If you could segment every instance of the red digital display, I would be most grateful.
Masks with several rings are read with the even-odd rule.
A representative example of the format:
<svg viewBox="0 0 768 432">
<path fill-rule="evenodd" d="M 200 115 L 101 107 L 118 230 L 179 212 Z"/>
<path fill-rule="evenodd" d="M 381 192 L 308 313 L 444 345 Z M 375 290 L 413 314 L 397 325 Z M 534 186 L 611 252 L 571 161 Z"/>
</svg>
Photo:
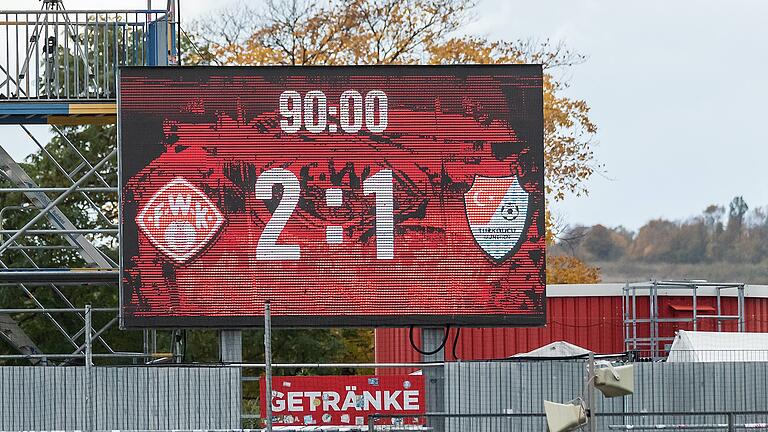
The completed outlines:
<svg viewBox="0 0 768 432">
<path fill-rule="evenodd" d="M 121 233 L 121 314 L 123 327 L 193 326 L 238 327 L 262 325 L 264 302 L 270 300 L 275 326 L 536 325 L 544 324 L 545 258 L 542 72 L 538 65 L 493 66 L 122 68 L 119 91 L 119 141 Z"/>
<path fill-rule="evenodd" d="M 271 400 L 272 406 L 273 424 L 279 426 L 332 426 L 363 427 L 367 426 L 368 416 L 374 414 L 407 415 L 408 417 L 390 419 L 390 424 L 399 426 L 423 424 L 423 418 L 413 416 L 426 413 L 425 381 L 423 375 L 384 375 L 382 376 L 279 376 L 273 378 L 272 397 L 267 399 L 265 380 L 260 379 L 260 413 L 266 413 L 266 401 Z"/>
</svg>

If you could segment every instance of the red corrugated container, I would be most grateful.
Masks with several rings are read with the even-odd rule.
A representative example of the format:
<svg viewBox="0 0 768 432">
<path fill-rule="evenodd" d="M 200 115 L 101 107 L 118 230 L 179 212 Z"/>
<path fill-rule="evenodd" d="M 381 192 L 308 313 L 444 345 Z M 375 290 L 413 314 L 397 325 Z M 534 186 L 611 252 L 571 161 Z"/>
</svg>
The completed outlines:
<svg viewBox="0 0 768 432">
<path fill-rule="evenodd" d="M 498 359 L 529 351 L 555 341 L 566 341 L 599 353 L 617 353 L 625 351 L 621 284 L 604 284 L 607 295 L 595 295 L 602 285 L 594 286 L 574 285 L 572 289 L 561 286 L 549 293 L 547 299 L 547 326 L 539 328 L 462 328 L 455 351 L 457 359 L 464 360 Z M 420 362 L 420 355 L 411 347 L 408 328 L 382 328 L 375 331 L 375 356 L 377 362 Z M 768 298 L 751 295 L 748 289 L 745 301 L 746 332 L 768 332 Z M 665 318 L 680 317 L 692 317 L 692 296 L 659 296 L 659 316 Z M 698 314 L 715 314 L 716 297 L 700 295 L 696 297 Z M 662 323 L 659 328 L 661 337 L 673 337 L 677 329 L 693 330 L 692 323 Z M 737 298 L 723 296 L 720 300 L 724 315 L 737 315 Z M 647 318 L 649 307 L 648 296 L 637 295 L 638 318 Z M 715 319 L 700 319 L 696 330 L 703 331 L 718 331 Z M 453 360 L 453 342 L 456 329 L 451 329 L 445 352 L 445 360 Z M 722 331 L 736 331 L 736 321 L 722 323 Z M 638 326 L 638 336 L 648 336 L 648 324 Z M 414 329 L 414 339 L 418 345 L 421 341 L 419 329 Z M 768 287 L 760 288 L 768 294 Z"/>
</svg>

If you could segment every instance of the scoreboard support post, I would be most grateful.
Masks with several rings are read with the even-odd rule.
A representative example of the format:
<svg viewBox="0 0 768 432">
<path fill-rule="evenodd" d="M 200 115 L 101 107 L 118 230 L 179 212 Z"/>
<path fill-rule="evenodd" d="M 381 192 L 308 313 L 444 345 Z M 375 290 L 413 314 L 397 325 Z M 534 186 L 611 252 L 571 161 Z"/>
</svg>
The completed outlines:
<svg viewBox="0 0 768 432">
<path fill-rule="evenodd" d="M 425 377 L 425 385 L 426 407 L 427 412 L 445 412 L 444 399 L 444 367 L 429 367 L 422 370 Z M 423 351 L 430 352 L 437 348 L 447 336 L 448 328 L 432 327 L 426 327 L 421 329 L 421 346 Z M 422 354 L 422 362 L 441 362 L 445 361 L 445 346 L 434 354 Z M 444 429 L 444 422 L 440 419 L 435 418 L 431 420 L 434 424 L 431 425 L 436 432 L 442 432 Z"/>
<path fill-rule="evenodd" d="M 239 363 L 243 361 L 242 350 L 242 330 L 221 330 L 219 333 L 219 347 L 220 361 L 223 363 Z"/>
</svg>

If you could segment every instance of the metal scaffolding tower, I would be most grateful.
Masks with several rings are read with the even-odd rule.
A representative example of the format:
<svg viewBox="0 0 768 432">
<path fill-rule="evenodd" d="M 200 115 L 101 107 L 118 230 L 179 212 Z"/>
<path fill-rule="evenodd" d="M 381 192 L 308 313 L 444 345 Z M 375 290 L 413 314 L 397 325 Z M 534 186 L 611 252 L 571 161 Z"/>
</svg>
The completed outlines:
<svg viewBox="0 0 768 432">
<path fill-rule="evenodd" d="M 703 320 L 715 321 L 717 331 L 722 331 L 722 324 L 727 321 L 736 321 L 737 332 L 745 332 L 745 316 L 744 283 L 715 283 L 691 280 L 675 281 L 658 281 L 654 281 L 626 284 L 623 289 L 623 313 L 625 350 L 646 353 L 651 359 L 656 360 L 666 357 L 668 346 L 675 338 L 662 335 L 660 331 L 660 325 L 674 323 L 679 326 L 688 324 L 692 330 L 696 331 Z M 662 317 L 659 310 L 659 295 L 685 296 L 691 298 L 691 317 Z M 736 290 L 737 312 L 734 316 L 723 313 L 722 297 L 722 290 Z M 705 289 L 709 297 L 714 293 L 716 300 L 715 312 L 710 314 L 699 314 L 699 298 Z M 647 299 L 647 304 L 639 305 L 639 298 Z"/>
<path fill-rule="evenodd" d="M 116 142 L 100 153 L 92 150 L 90 142 L 73 139 L 64 126 L 114 124 L 116 116 L 117 73 L 120 66 L 166 65 L 178 63 L 178 0 L 170 0 L 165 10 L 65 10 L 61 0 L 44 0 L 41 10 L 0 11 L 0 124 L 19 125 L 36 147 L 34 164 L 20 163 L 11 158 L 0 135 L 0 171 L 3 177 L 0 192 L 0 339 L 5 339 L 19 353 L 0 355 L 0 359 L 28 359 L 34 364 L 55 359 L 73 360 L 84 358 L 84 347 L 92 343 L 99 345 L 102 357 L 149 358 L 155 338 L 145 331 L 143 352 L 119 352 L 105 338 L 105 333 L 118 322 L 116 295 L 104 299 L 97 293 L 109 290 L 116 294 L 119 275 L 116 259 L 117 233 L 117 207 Z M 26 332 L 20 321 L 36 320 L 62 336 L 71 349 L 65 353 L 45 353 Z M 55 135 L 51 145 L 40 142 L 28 128 L 28 124 L 48 124 Z M 88 324 L 86 309 L 101 317 L 93 330 Z M 32 168 L 48 167 L 48 177 Z M 86 308 L 82 301 L 96 302 L 93 308 Z"/>
</svg>

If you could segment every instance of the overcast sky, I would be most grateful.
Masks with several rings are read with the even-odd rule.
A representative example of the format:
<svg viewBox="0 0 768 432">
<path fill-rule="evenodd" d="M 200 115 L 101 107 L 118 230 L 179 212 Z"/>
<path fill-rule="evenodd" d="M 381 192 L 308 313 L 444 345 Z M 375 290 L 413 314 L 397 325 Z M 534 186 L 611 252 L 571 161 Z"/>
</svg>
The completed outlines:
<svg viewBox="0 0 768 432">
<path fill-rule="evenodd" d="M 766 120 L 768 115 L 768 0 L 649 0 L 638 2 L 607 0 L 545 0 L 539 1 L 481 0 L 476 12 L 476 21 L 465 27 L 465 32 L 499 39 L 536 38 L 566 42 L 569 48 L 587 55 L 589 61 L 568 71 L 569 95 L 586 100 L 592 108 L 591 116 L 598 126 L 596 156 L 605 171 L 588 182 L 588 197 L 570 197 L 555 206 L 555 212 L 568 223 L 622 225 L 634 230 L 651 218 L 681 219 L 698 213 L 711 203 L 727 204 L 734 195 L 742 195 L 751 207 L 768 205 Z M 0 126 L 1 143 L 17 158 L 36 149 L 17 126 Z M 182 21 L 188 21 L 223 5 L 228 1 L 182 0 Z M 65 0 L 67 9 L 89 9 L 105 7 L 105 1 Z M 145 8 L 147 1 L 123 0 L 108 3 L 123 8 Z M 40 9 L 39 0 L 16 0 L 13 9 Z M 33 129 L 42 139 L 47 137 L 45 126 Z M 154 0 L 154 7 L 164 6 L 165 0 Z"/>
</svg>

